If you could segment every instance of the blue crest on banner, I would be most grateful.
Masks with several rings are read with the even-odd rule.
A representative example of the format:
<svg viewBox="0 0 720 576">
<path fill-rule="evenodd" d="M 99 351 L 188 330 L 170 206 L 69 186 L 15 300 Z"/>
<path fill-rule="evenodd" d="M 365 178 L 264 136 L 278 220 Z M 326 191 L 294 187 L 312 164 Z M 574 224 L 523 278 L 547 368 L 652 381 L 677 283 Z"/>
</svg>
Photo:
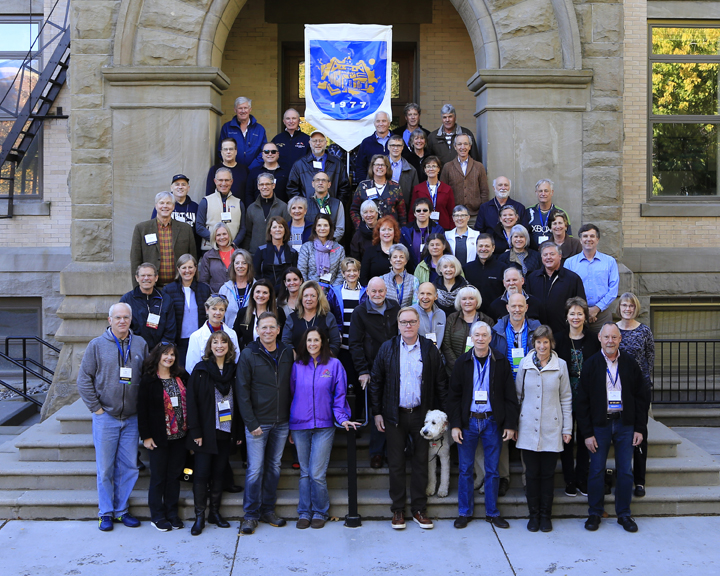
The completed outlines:
<svg viewBox="0 0 720 576">
<path fill-rule="evenodd" d="M 359 120 L 374 114 L 382 104 L 388 88 L 387 70 L 388 46 L 386 41 L 343 41 L 311 40 L 309 44 L 310 62 L 309 70 L 311 83 L 312 98 L 320 111 L 330 117 L 339 120 Z"/>
</svg>

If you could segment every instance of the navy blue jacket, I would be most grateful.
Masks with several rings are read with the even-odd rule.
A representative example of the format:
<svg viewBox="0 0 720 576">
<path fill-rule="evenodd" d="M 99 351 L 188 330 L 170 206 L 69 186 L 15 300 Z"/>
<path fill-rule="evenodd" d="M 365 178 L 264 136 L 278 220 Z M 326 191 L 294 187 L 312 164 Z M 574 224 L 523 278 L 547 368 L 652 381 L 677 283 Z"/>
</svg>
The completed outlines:
<svg viewBox="0 0 720 576">
<path fill-rule="evenodd" d="M 499 222 L 499 215 L 500 207 L 496 197 L 484 203 L 479 207 L 475 227 L 479 232 L 492 233 L 493 229 Z M 525 219 L 525 206 L 521 203 L 508 197 L 505 205 L 511 205 L 516 208 L 519 216 L 518 223 L 523 223 Z"/>
<path fill-rule="evenodd" d="M 132 312 L 131 331 L 141 337 L 147 342 L 149 352 L 161 341 L 176 342 L 176 318 L 172 298 L 165 296 L 155 288 L 151 295 L 145 295 L 138 286 L 126 293 L 120 298 L 120 302 L 130 305 Z M 149 313 L 157 314 L 161 317 L 157 328 L 151 328 L 146 325 Z"/>
<path fill-rule="evenodd" d="M 413 223 L 401 229 L 401 237 L 400 241 L 408 250 L 410 254 L 410 261 L 407 266 L 408 270 L 414 270 L 421 260 L 415 256 L 413 249 L 413 241 L 415 234 L 420 235 L 420 230 L 415 221 Z M 427 228 L 426 237 L 434 233 L 444 233 L 445 231 L 437 222 L 430 221 Z"/>
<path fill-rule="evenodd" d="M 298 129 L 292 136 L 285 130 L 275 136 L 271 141 L 278 147 L 280 154 L 279 160 L 281 165 L 289 172 L 295 162 L 306 156 L 310 151 L 309 143 L 310 137 Z"/>
<path fill-rule="evenodd" d="M 355 177 L 358 182 L 366 180 L 370 161 L 373 155 L 381 154 L 389 157 L 389 152 L 387 146 L 387 141 L 384 146 L 379 143 L 375 132 L 362 141 L 359 147 L 356 159 L 355 168 Z M 388 141 L 391 134 L 389 132 Z M 391 174 L 386 177 L 391 178 Z"/>
<path fill-rule="evenodd" d="M 222 126 L 217 148 L 219 153 L 221 147 L 221 143 L 223 139 L 230 137 L 234 138 L 237 142 L 237 162 L 242 164 L 250 169 L 258 165 L 262 165 L 261 149 L 267 141 L 266 133 L 264 127 L 258 123 L 254 116 L 250 115 L 250 121 L 247 130 L 247 135 L 244 137 L 236 116 Z"/>
<path fill-rule="evenodd" d="M 179 342 L 184 317 L 185 297 L 181 280 L 176 280 L 166 285 L 163 289 L 163 293 L 170 297 L 174 310 L 175 318 L 177 329 L 177 339 Z M 207 318 L 205 308 L 205 303 L 211 295 L 211 289 L 208 284 L 194 280 L 190 287 L 195 296 L 198 312 L 198 328 L 202 327 Z"/>
</svg>

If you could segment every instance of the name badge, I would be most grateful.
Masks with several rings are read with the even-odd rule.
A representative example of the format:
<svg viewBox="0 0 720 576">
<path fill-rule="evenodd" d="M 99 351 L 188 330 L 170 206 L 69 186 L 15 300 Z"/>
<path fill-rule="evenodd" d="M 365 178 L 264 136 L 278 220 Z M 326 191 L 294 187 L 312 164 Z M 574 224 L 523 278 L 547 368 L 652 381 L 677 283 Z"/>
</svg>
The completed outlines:
<svg viewBox="0 0 720 576">
<path fill-rule="evenodd" d="M 178 407 L 179 403 L 179 400 L 177 396 L 173 396 L 170 398 L 172 407 Z"/>
<path fill-rule="evenodd" d="M 298 252 L 300 251 L 301 245 L 295 244 L 293 245 L 291 245 L 291 249 L 292 249 Z"/>
<path fill-rule="evenodd" d="M 329 272 L 325 274 L 319 277 L 320 281 L 327 283 L 330 283 L 332 278 L 332 274 Z"/>
<path fill-rule="evenodd" d="M 609 390 L 607 394 L 608 396 L 608 409 L 615 410 L 622 410 L 622 404 L 621 391 L 617 390 Z"/>
<path fill-rule="evenodd" d="M 153 233 L 151 234 L 146 234 L 145 236 L 145 240 L 147 245 L 152 245 L 157 244 L 157 234 Z"/>
<path fill-rule="evenodd" d="M 439 220 L 440 216 L 440 213 L 437 211 L 433 211 L 432 213 L 431 211 L 430 217 L 431 219 L 436 221 Z"/>
<path fill-rule="evenodd" d="M 121 367 L 120 370 L 120 378 L 123 380 L 127 380 L 129 381 L 132 377 L 132 368 L 130 367 Z"/>
<path fill-rule="evenodd" d="M 524 350 L 521 348 L 512 348 L 511 355 L 512 353 L 512 367 L 514 372 L 518 372 L 521 361 L 524 357 Z"/>
<path fill-rule="evenodd" d="M 232 216 L 230 212 L 222 212 L 221 215 L 221 219 L 223 223 L 230 223 L 232 220 Z"/>
<path fill-rule="evenodd" d="M 320 213 L 323 214 L 329 214 L 327 207 L 323 207 L 320 209 Z"/>
<path fill-rule="evenodd" d="M 161 317 L 157 314 L 151 314 L 153 313 L 149 314 L 147 319 L 146 326 L 155 329 L 157 329 L 159 324 L 160 318 Z"/>
<path fill-rule="evenodd" d="M 549 236 L 543 235 L 538 237 L 538 244 L 541 244 L 549 240 Z"/>
<path fill-rule="evenodd" d="M 474 396 L 475 405 L 476 404 L 487 404 L 488 399 L 488 395 L 487 391 L 479 390 L 480 391 L 475 391 Z"/>
<path fill-rule="evenodd" d="M 465 351 L 466 352 L 472 348 L 473 348 L 472 338 L 469 335 L 466 340 Z"/>
<path fill-rule="evenodd" d="M 369 188 L 366 190 L 366 194 L 368 198 L 369 199 L 373 199 L 378 196 L 378 193 L 376 188 Z"/>
<path fill-rule="evenodd" d="M 430 339 L 433 343 L 437 344 L 437 340 L 436 333 L 432 332 L 430 333 L 425 334 L 425 336 L 429 341 Z"/>
<path fill-rule="evenodd" d="M 322 170 L 322 162 L 320 161 L 313 161 L 313 168 L 315 169 Z"/>
<path fill-rule="evenodd" d="M 226 400 L 217 403 L 219 420 L 221 422 L 229 422 L 232 418 L 230 406 L 230 401 Z"/>
<path fill-rule="evenodd" d="M 421 242 L 419 250 L 421 254 L 423 252 L 425 245 L 426 244 L 422 243 Z"/>
</svg>

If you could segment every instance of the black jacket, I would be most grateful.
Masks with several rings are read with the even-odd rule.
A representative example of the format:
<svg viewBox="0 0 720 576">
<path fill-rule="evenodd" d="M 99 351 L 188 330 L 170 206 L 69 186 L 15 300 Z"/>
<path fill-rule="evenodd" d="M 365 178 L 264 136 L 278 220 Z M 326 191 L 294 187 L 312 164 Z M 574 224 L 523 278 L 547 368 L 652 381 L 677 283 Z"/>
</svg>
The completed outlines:
<svg viewBox="0 0 720 576">
<path fill-rule="evenodd" d="M 362 286 L 367 286 L 370 280 L 374 277 L 379 277 L 387 273 L 391 270 L 389 255 L 383 251 L 380 243 L 366 248 L 361 262 L 360 282 Z"/>
<path fill-rule="evenodd" d="M 352 237 L 350 244 L 350 256 L 357 259 L 358 261 L 362 262 L 364 254 L 367 250 L 372 248 L 372 242 L 373 230 L 368 228 L 364 221 L 362 221 Z"/>
<path fill-rule="evenodd" d="M 372 364 L 382 344 L 398 334 L 397 317 L 400 308 L 396 301 L 385 299 L 386 309 L 383 315 L 369 311 L 372 307 L 368 296 L 365 301 L 357 306 L 352 313 L 349 332 L 349 348 L 353 363 L 358 375 L 369 374 L 372 368 Z"/>
<path fill-rule="evenodd" d="M 138 391 L 138 405 L 137 410 L 139 434 L 142 441 L 151 438 L 160 449 L 168 445 L 165 417 L 165 407 L 162 381 L 157 375 L 153 374 L 143 374 Z M 183 372 L 180 377 L 187 390 L 188 380 L 187 374 Z"/>
<path fill-rule="evenodd" d="M 494 197 L 490 200 L 482 204 L 479 208 L 476 220 L 475 229 L 482 232 L 492 233 L 495 227 L 499 222 L 499 216 L 500 206 L 498 200 Z M 525 215 L 525 206 L 520 202 L 512 198 L 508 198 L 504 206 L 510 205 L 515 207 L 519 215 L 518 223 L 523 223 Z"/>
<path fill-rule="evenodd" d="M 202 360 L 194 368 L 190 378 L 187 390 L 187 415 L 188 431 L 186 443 L 187 448 L 196 452 L 208 454 L 217 454 L 216 427 L 215 416 L 216 412 L 215 385 L 207 368 L 207 360 Z M 234 440 L 243 438 L 242 420 L 236 393 L 234 399 L 233 415 L 231 425 L 231 445 L 235 444 Z M 231 361 L 225 364 L 226 369 L 236 370 L 236 365 Z M 193 440 L 202 437 L 202 446 L 197 446 Z"/>
<path fill-rule="evenodd" d="M 260 342 L 256 340 L 250 343 L 241 353 L 236 374 L 235 393 L 247 430 L 252 431 L 260 426 L 288 422 L 290 409 L 290 379 L 294 360 L 292 348 L 286 346 L 281 342 L 277 344 L 277 364 L 261 347 Z"/>
<path fill-rule="evenodd" d="M 484 264 L 477 258 L 471 262 L 467 263 L 464 269 L 465 277 L 471 285 L 475 286 L 481 292 L 482 302 L 480 310 L 485 314 L 490 315 L 490 307 L 493 301 L 504 293 L 503 278 L 504 268 L 495 255 L 491 255 Z"/>
<path fill-rule="evenodd" d="M 561 266 L 553 275 L 551 280 L 546 274 L 544 267 L 527 274 L 525 281 L 525 291 L 539 299 L 543 312 L 541 320 L 545 324 L 549 325 L 554 332 L 562 332 L 567 328 L 565 307 L 567 299 L 578 296 L 585 299 L 586 297 L 582 279 L 575 273 Z"/>
<path fill-rule="evenodd" d="M 489 378 L 490 386 L 489 400 L 493 415 L 499 429 L 517 430 L 518 426 L 519 406 L 511 367 L 507 359 L 499 353 L 491 349 L 491 361 Z M 456 362 L 450 380 L 447 403 L 449 426 L 455 428 L 468 429 L 470 417 L 474 380 L 474 348 L 460 356 Z"/>
<path fill-rule="evenodd" d="M 572 344 L 567 327 L 564 331 L 553 334 L 556 341 L 555 350 L 559 358 L 565 361 L 568 368 L 568 372 L 570 371 L 572 351 Z M 583 339 L 580 347 L 582 354 L 583 360 L 586 360 L 595 354 L 600 351 L 600 343 L 597 335 L 585 330 Z"/>
<path fill-rule="evenodd" d="M 581 374 L 576 407 L 577 426 L 581 435 L 585 438 L 594 436 L 594 428 L 608 425 L 607 414 L 606 360 L 601 350 L 584 361 Z M 626 425 L 633 426 L 635 432 L 641 432 L 646 439 L 649 406 L 646 387 L 640 367 L 631 355 L 621 352 L 618 366 L 620 383 L 622 388 L 621 395 L 623 408 L 622 413 L 622 422 Z"/>
<path fill-rule="evenodd" d="M 284 255 L 285 264 L 274 264 L 275 256 L 273 245 L 269 243 L 260 246 L 253 255 L 253 264 L 256 280 L 261 279 L 265 279 L 272 283 L 274 287 L 276 296 L 283 283 L 283 277 L 286 270 L 292 266 L 297 268 L 298 258 L 298 252 L 292 249 L 289 244 L 284 244 L 281 249 Z"/>
<path fill-rule="evenodd" d="M 383 344 L 380 348 L 373 364 L 371 379 L 369 384 L 370 402 L 373 415 L 382 415 L 386 425 L 399 423 L 400 381 L 400 348 L 401 336 L 397 335 Z M 422 336 L 419 337 L 423 366 L 421 388 L 421 401 L 420 408 L 423 413 L 434 409 L 445 410 L 447 391 L 447 375 L 444 369 L 441 355 L 434 343 Z"/>
<path fill-rule="evenodd" d="M 499 319 L 508 314 L 507 307 L 507 301 L 506 294 L 504 293 L 490 304 L 490 311 L 488 315 L 497 322 Z M 526 293 L 526 301 L 528 305 L 528 309 L 525 315 L 529 318 L 537 319 L 543 322 L 543 317 L 542 306 L 539 300 L 531 294 Z"/>
<path fill-rule="evenodd" d="M 184 317 L 185 297 L 181 280 L 177 280 L 165 286 L 162 292 L 170 297 L 173 305 L 175 315 L 177 339 L 179 342 Z M 205 308 L 205 303 L 211 294 L 211 290 L 208 284 L 194 280 L 190 287 L 194 294 L 198 310 L 198 321 L 197 328 L 200 328 L 207 319 Z"/>
<path fill-rule="evenodd" d="M 313 168 L 314 157 L 311 153 L 296 162 L 290 171 L 286 190 L 288 198 L 301 195 L 309 199 L 314 195 L 314 189 L 312 185 L 312 179 L 319 170 Z M 337 198 L 347 207 L 351 196 L 351 190 L 346 168 L 340 159 L 328 153 L 326 157 L 325 171 L 330 181 L 330 196 Z"/>
<path fill-rule="evenodd" d="M 529 275 L 533 270 L 542 269 L 543 265 L 540 255 L 537 251 L 528 248 L 526 249 L 527 255 L 525 259 L 525 267 Z M 498 261 L 502 264 L 503 268 L 513 267 L 521 269 L 519 264 L 510 261 L 510 251 L 507 251 L 498 256 Z"/>
<path fill-rule="evenodd" d="M 131 331 L 141 337 L 147 342 L 149 352 L 161 341 L 176 342 L 177 328 L 174 308 L 172 298 L 162 294 L 155 288 L 150 296 L 143 293 L 138 285 L 131 291 L 124 294 L 119 301 L 130 305 L 132 312 Z M 161 317 L 157 328 L 147 327 L 147 320 L 150 313 L 157 314 Z"/>
</svg>

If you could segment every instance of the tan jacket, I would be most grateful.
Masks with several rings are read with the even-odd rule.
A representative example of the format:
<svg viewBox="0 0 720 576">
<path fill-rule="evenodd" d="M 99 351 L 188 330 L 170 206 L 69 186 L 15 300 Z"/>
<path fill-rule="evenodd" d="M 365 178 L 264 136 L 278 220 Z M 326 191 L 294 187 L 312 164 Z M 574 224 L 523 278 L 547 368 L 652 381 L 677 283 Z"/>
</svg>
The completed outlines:
<svg viewBox="0 0 720 576">
<path fill-rule="evenodd" d="M 463 175 L 462 169 L 457 158 L 444 165 L 439 179 L 450 186 L 454 193 L 456 205 L 466 205 L 471 216 L 477 216 L 480 205 L 489 200 L 489 192 L 486 172 L 482 163 L 468 157 L 467 173 Z"/>
</svg>

